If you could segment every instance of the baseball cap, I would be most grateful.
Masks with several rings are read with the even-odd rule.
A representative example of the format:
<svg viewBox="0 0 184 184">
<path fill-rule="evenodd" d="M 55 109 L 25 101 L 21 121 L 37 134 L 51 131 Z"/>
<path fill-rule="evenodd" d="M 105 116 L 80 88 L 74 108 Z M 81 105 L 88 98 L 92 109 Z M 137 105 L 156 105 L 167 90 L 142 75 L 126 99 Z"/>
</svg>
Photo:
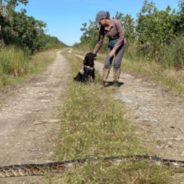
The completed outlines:
<svg viewBox="0 0 184 184">
<path fill-rule="evenodd" d="M 96 21 L 94 22 L 99 23 L 100 21 L 101 20 L 106 18 L 109 19 L 110 15 L 108 11 L 99 11 L 96 15 Z"/>
</svg>

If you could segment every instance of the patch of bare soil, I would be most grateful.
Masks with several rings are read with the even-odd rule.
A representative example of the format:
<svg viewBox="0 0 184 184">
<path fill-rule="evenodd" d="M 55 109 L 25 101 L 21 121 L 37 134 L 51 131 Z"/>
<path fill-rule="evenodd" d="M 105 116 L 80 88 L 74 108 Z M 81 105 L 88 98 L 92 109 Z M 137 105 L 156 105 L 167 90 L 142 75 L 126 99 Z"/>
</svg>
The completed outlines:
<svg viewBox="0 0 184 184">
<path fill-rule="evenodd" d="M 60 110 L 68 84 L 70 77 L 70 66 L 60 52 L 57 52 L 54 62 L 48 66 L 47 71 L 36 77 L 26 84 L 13 88 L 13 90 L 5 90 L 0 92 L 0 166 L 8 165 L 12 164 L 39 163 L 49 162 L 49 161 L 53 160 L 53 149 L 55 145 L 60 127 Z M 14 178 L 0 179 L 0 183 L 15 184 L 24 183 L 28 184 L 39 183 L 43 183 L 41 177 L 26 177 L 22 178 Z"/>
<path fill-rule="evenodd" d="M 141 133 L 143 129 L 144 133 L 142 143 L 148 148 L 148 152 L 159 156 L 165 158 L 181 160 L 184 160 L 184 97 L 178 96 L 167 90 L 163 88 L 156 83 L 152 81 L 142 78 L 138 78 L 132 75 L 122 72 L 120 80 L 124 83 L 117 91 L 114 95 L 116 99 L 121 100 L 125 106 L 126 110 L 125 113 L 125 117 L 135 124 L 139 126 L 141 130 L 138 134 L 142 134 Z M 96 62 L 96 67 L 101 73 L 103 66 L 101 63 Z M 184 183 L 184 173 L 180 177 L 180 183 Z M 111 73 L 109 79 L 112 80 L 112 75 Z"/>
</svg>

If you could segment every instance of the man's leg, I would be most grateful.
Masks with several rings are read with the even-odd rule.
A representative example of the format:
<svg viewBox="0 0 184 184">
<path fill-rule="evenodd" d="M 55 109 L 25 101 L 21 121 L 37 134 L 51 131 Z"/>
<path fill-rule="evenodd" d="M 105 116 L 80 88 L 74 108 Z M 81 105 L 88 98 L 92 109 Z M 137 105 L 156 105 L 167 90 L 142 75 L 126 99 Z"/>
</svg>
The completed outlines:
<svg viewBox="0 0 184 184">
<path fill-rule="evenodd" d="M 110 71 L 113 58 L 109 58 L 109 54 L 111 50 L 112 49 L 108 48 L 107 55 L 105 60 L 104 69 L 103 67 L 102 81 L 103 85 L 105 86 L 107 82 L 107 79 L 109 75 Z"/>
<path fill-rule="evenodd" d="M 119 68 L 113 68 L 113 79 L 114 81 L 118 81 L 120 77 L 121 71 L 121 69 Z"/>
<path fill-rule="evenodd" d="M 118 82 L 120 77 L 121 71 L 121 64 L 124 52 L 125 46 L 124 44 L 122 47 L 120 47 L 116 53 L 114 64 L 113 73 L 114 84 L 115 86 L 119 86 L 119 82 Z"/>
</svg>

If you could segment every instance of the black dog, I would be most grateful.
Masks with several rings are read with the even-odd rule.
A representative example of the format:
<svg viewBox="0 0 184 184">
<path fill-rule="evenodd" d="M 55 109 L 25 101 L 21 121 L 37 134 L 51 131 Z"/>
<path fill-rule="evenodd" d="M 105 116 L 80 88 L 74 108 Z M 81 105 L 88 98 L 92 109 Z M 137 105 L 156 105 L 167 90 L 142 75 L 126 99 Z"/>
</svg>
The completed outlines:
<svg viewBox="0 0 184 184">
<path fill-rule="evenodd" d="M 95 59 L 96 55 L 96 54 L 89 52 L 91 53 L 88 53 L 86 54 L 84 59 L 83 62 L 83 67 L 81 71 L 76 75 L 77 76 L 73 78 L 75 79 L 73 80 L 81 82 L 86 82 L 90 80 L 91 78 L 94 82 L 95 78 L 95 74 L 94 61 L 96 58 Z"/>
</svg>

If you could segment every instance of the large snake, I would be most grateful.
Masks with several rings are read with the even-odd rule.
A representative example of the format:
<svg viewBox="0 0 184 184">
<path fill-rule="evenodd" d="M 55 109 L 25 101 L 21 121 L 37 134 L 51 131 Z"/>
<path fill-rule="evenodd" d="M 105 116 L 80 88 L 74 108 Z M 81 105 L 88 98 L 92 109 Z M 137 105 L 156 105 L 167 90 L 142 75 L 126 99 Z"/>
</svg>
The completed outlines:
<svg viewBox="0 0 184 184">
<path fill-rule="evenodd" d="M 168 159 L 163 159 L 159 157 L 155 156 L 143 155 L 135 155 L 133 156 L 120 156 L 108 157 L 88 158 L 58 162 L 54 162 L 39 164 L 26 164 L 14 165 L 4 166 L 0 167 L 0 178 L 12 177 L 29 176 L 43 175 L 48 172 L 58 172 L 66 169 L 78 167 L 79 166 L 86 163 L 97 163 L 101 162 L 104 163 L 113 164 L 118 163 L 124 161 L 133 161 L 131 162 L 140 161 L 150 161 L 155 163 L 158 165 L 162 165 L 160 164 L 178 167 L 184 167 L 184 161 Z"/>
</svg>

